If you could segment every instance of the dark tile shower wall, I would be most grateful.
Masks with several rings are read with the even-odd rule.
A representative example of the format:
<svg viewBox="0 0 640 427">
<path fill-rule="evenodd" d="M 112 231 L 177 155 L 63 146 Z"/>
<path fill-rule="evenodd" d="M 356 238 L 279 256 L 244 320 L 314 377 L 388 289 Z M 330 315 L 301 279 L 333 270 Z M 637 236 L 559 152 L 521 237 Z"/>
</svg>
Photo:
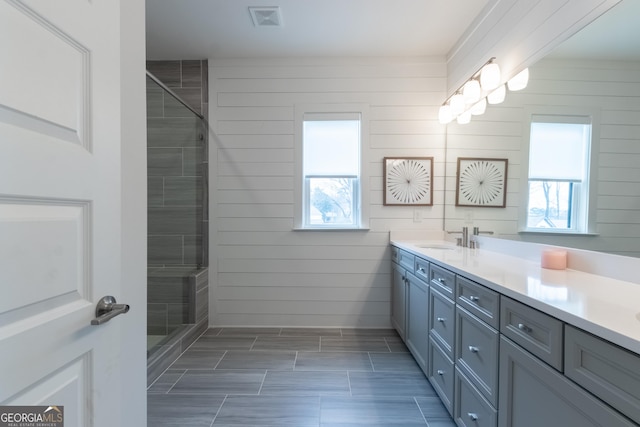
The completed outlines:
<svg viewBox="0 0 640 427">
<path fill-rule="evenodd" d="M 195 323 L 195 306 L 208 307 L 208 284 L 203 292 L 202 285 L 196 290 L 191 275 L 207 264 L 207 249 L 208 219 L 206 189 L 207 177 L 207 126 L 191 112 L 151 80 L 147 78 L 148 165 L 148 335 L 166 335 L 186 323 Z M 195 60 L 179 61 L 147 61 L 147 69 L 194 109 L 206 118 L 208 113 L 207 61 Z"/>
</svg>

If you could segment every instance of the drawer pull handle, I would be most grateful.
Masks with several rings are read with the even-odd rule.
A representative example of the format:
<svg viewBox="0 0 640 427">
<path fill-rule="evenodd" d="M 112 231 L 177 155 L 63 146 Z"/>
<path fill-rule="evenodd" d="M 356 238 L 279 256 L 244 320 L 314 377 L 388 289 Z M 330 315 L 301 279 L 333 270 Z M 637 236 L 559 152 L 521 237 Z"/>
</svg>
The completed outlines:
<svg viewBox="0 0 640 427">
<path fill-rule="evenodd" d="M 470 352 L 474 353 L 478 353 L 479 352 L 479 348 L 475 346 L 470 346 L 468 347 Z"/>
<path fill-rule="evenodd" d="M 473 421 L 477 421 L 479 418 L 477 414 L 475 413 L 470 413 L 472 412 L 468 413 L 469 418 Z"/>
<path fill-rule="evenodd" d="M 437 321 L 443 323 L 446 321 L 446 318 L 440 317 L 439 318 L 438 316 Z"/>
<path fill-rule="evenodd" d="M 419 272 L 424 273 L 425 273 L 425 269 L 422 267 L 421 266 L 418 270 Z"/>
<path fill-rule="evenodd" d="M 475 302 L 479 301 L 480 299 L 479 297 L 475 296 L 473 296 L 473 295 L 469 297 L 470 301 Z"/>
<path fill-rule="evenodd" d="M 441 376 L 443 376 L 445 373 L 445 371 L 443 370 L 437 370 L 437 374 Z"/>
<path fill-rule="evenodd" d="M 519 330 L 520 330 L 526 333 L 530 333 L 532 332 L 532 328 L 522 323 L 519 323 L 517 326 Z"/>
</svg>

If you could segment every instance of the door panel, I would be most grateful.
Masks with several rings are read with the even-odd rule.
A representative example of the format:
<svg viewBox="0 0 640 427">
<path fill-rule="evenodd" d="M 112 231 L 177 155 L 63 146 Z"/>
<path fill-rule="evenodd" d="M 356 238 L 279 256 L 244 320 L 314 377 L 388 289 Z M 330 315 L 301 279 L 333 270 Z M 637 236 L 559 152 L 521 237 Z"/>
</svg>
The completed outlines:
<svg viewBox="0 0 640 427">
<path fill-rule="evenodd" d="M 64 405 L 65 426 L 94 427 L 130 424 L 131 419 L 141 419 L 140 414 L 122 413 L 122 407 L 145 407 L 144 371 L 136 378 L 143 381 L 124 385 L 133 366 L 139 367 L 144 358 L 144 335 L 134 336 L 128 331 L 145 329 L 127 323 L 129 315 L 119 316 L 100 326 L 91 326 L 97 302 L 105 295 L 114 295 L 119 303 L 132 303 L 120 297 L 125 291 L 139 302 L 145 294 L 143 281 L 125 290 L 122 283 L 123 224 L 131 221 L 123 209 L 122 154 L 124 134 L 121 57 L 121 18 L 126 8 L 118 1 L 60 0 L 53 2 L 38 0 L 0 0 L 0 50 L 3 56 L 0 71 L 0 288 L 0 367 L 0 405 Z M 144 303 L 133 307 L 139 321 L 145 312 Z M 145 268 L 144 253 L 136 259 Z M 144 69 L 142 65 L 139 80 L 144 85 Z M 136 405 L 125 404 L 124 399 L 136 401 Z M 144 99 L 140 100 L 140 111 L 144 111 Z M 140 163 L 141 175 L 146 166 Z"/>
</svg>

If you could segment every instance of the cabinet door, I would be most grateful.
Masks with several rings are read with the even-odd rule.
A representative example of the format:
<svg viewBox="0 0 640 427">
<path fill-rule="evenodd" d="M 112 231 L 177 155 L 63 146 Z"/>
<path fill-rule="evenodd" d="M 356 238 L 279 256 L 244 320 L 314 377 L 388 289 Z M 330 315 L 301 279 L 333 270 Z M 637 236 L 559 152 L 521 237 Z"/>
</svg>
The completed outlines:
<svg viewBox="0 0 640 427">
<path fill-rule="evenodd" d="M 406 285 L 405 270 L 397 264 L 393 263 L 392 292 L 392 311 L 391 316 L 392 325 L 396 330 L 402 339 L 405 340 L 406 312 Z"/>
<path fill-rule="evenodd" d="M 634 424 L 614 410 L 505 337 L 501 337 L 500 348 L 499 427 L 556 427 L 578 426 L 582 427 L 597 426 L 605 427 L 620 426 L 634 426 Z"/>
<path fill-rule="evenodd" d="M 429 288 L 427 284 L 412 274 L 407 274 L 408 282 L 406 340 L 407 346 L 424 373 L 427 375 L 428 349 L 428 324 L 429 312 L 428 308 L 429 300 Z"/>
</svg>

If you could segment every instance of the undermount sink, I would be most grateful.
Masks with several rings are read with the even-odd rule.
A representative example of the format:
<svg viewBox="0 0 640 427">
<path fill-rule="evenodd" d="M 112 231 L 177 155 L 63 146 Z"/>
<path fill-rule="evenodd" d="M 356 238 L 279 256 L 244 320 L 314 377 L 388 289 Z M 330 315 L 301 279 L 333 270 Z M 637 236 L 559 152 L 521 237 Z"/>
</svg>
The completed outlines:
<svg viewBox="0 0 640 427">
<path fill-rule="evenodd" d="M 425 249 L 447 250 L 455 250 L 456 247 L 451 245 L 428 244 L 424 245 L 416 245 L 420 248 Z"/>
</svg>

